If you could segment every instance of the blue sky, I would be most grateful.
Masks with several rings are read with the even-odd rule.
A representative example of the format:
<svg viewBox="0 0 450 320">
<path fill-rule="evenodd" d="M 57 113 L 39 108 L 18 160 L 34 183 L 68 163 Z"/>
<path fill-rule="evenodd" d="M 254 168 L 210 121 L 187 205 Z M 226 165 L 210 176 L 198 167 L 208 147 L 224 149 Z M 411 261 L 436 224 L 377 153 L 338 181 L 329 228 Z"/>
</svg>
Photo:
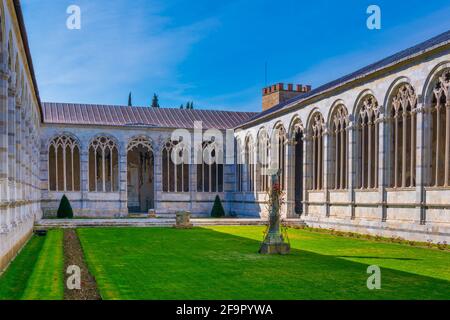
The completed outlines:
<svg viewBox="0 0 450 320">
<path fill-rule="evenodd" d="M 23 0 L 22 5 L 42 101 L 111 104 L 127 104 L 128 92 L 133 91 L 133 105 L 150 105 L 153 93 L 158 93 L 162 107 L 176 107 L 188 101 L 194 101 L 196 108 L 256 111 L 261 110 L 261 90 L 265 84 L 265 63 L 268 63 L 268 83 L 288 82 L 318 86 L 450 29 L 450 4 L 449 0 L 369 1 L 362 0 L 348 1 L 312 1 L 178 0 Z M 369 30 L 366 26 L 366 9 L 371 3 L 381 7 L 382 19 L 382 30 Z M 74 4 L 81 8 L 81 30 L 66 29 L 67 7 Z"/>
</svg>

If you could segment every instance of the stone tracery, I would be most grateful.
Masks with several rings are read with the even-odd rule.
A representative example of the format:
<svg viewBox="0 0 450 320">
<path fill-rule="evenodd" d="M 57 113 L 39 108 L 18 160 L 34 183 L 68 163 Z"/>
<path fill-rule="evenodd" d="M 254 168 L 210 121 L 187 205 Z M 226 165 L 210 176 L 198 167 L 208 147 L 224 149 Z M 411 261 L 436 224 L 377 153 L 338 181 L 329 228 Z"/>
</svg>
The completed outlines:
<svg viewBox="0 0 450 320">
<path fill-rule="evenodd" d="M 359 187 L 362 189 L 372 189 L 378 187 L 378 161 L 379 139 L 379 126 L 380 108 L 377 101 L 374 96 L 369 94 L 362 98 L 357 114 L 358 118 L 357 122 L 358 124 L 357 129 L 359 148 L 358 156 L 359 174 Z"/>
</svg>

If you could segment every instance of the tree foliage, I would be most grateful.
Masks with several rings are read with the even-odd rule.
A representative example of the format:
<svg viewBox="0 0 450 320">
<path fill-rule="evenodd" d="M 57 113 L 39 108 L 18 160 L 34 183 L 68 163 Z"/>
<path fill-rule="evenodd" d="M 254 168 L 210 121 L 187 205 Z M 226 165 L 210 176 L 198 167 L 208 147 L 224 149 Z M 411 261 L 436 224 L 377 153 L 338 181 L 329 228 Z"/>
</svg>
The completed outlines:
<svg viewBox="0 0 450 320">
<path fill-rule="evenodd" d="M 222 204 L 220 197 L 217 195 L 215 199 L 213 207 L 211 213 L 211 217 L 219 218 L 225 216 L 225 211 Z"/>
<path fill-rule="evenodd" d="M 70 203 L 66 195 L 63 195 L 57 213 L 57 218 L 62 219 L 72 219 L 73 217 L 73 211 Z"/>
<path fill-rule="evenodd" d="M 156 108 L 160 108 L 159 102 L 159 98 L 158 95 L 154 94 L 152 101 L 151 107 Z"/>
</svg>

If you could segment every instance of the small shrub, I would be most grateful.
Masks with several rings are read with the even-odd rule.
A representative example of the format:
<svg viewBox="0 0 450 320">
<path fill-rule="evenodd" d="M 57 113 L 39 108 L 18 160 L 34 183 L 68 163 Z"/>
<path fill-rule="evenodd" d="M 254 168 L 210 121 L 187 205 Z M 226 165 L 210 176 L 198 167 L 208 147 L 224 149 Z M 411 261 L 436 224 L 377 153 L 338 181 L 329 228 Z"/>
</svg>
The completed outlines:
<svg viewBox="0 0 450 320">
<path fill-rule="evenodd" d="M 72 208 L 68 199 L 65 195 L 63 195 L 57 213 L 57 218 L 62 219 L 72 219 L 73 217 L 73 212 Z"/>
<path fill-rule="evenodd" d="M 211 213 L 211 217 L 217 218 L 224 217 L 225 215 L 225 211 L 222 204 L 220 197 L 217 195 L 215 199 L 213 207 Z"/>
<path fill-rule="evenodd" d="M 447 248 L 447 244 L 445 240 L 443 243 L 438 242 L 437 245 L 438 249 L 441 250 L 446 250 Z"/>
</svg>

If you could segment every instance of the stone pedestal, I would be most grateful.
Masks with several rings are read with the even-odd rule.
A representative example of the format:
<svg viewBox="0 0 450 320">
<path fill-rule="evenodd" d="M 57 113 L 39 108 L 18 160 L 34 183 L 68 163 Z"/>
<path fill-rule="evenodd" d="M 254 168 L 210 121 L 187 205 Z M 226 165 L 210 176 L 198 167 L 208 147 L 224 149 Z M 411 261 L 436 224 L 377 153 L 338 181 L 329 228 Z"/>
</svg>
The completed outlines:
<svg viewBox="0 0 450 320">
<path fill-rule="evenodd" d="M 187 211 L 181 211 L 176 213 L 176 225 L 173 227 L 180 229 L 189 229 L 193 227 L 193 225 L 190 221 L 191 213 Z"/>
<path fill-rule="evenodd" d="M 156 213 L 157 212 L 153 209 L 150 209 L 148 212 L 148 216 L 150 219 L 154 219 L 157 218 Z"/>
<path fill-rule="evenodd" d="M 269 224 L 267 233 L 259 251 L 260 254 L 286 254 L 290 253 L 290 245 L 284 239 L 280 229 L 280 205 L 279 192 L 277 191 L 280 187 L 279 179 L 280 175 L 279 169 L 269 173 L 272 175 L 271 196 L 271 206 L 269 214 Z"/>
<path fill-rule="evenodd" d="M 261 247 L 259 253 L 262 254 L 289 254 L 290 252 L 290 245 L 287 243 L 282 242 L 272 243 L 266 243 L 264 242 Z"/>
</svg>

